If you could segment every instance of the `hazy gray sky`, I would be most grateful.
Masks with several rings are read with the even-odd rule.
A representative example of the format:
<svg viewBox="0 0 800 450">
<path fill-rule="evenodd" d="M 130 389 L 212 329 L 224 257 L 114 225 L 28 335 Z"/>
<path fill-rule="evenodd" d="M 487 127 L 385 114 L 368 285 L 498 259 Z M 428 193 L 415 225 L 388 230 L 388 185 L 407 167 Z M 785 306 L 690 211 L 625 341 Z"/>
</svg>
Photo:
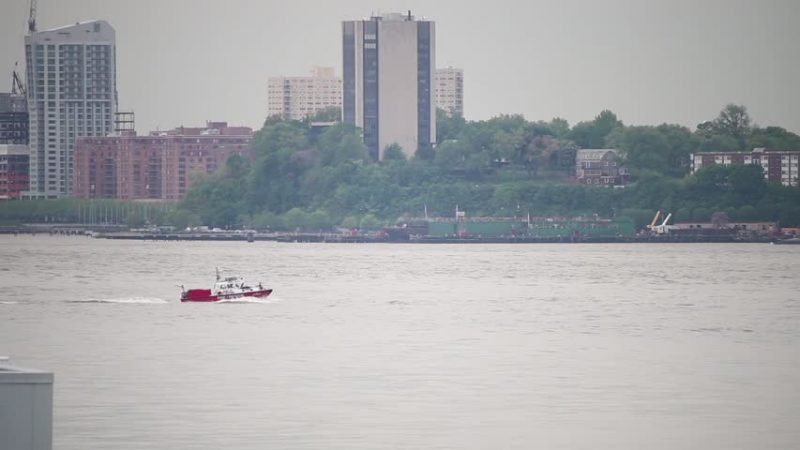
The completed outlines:
<svg viewBox="0 0 800 450">
<path fill-rule="evenodd" d="M 341 21 L 369 16 L 373 12 L 411 11 L 437 21 L 437 67 L 458 66 L 465 71 L 465 116 L 473 121 L 505 113 L 520 113 L 530 120 L 564 117 L 571 123 L 591 119 L 604 108 L 612 110 L 627 124 L 678 123 L 692 127 L 704 120 L 713 119 L 726 103 L 745 104 L 758 125 L 779 125 L 800 134 L 800 0 L 700 0 L 512 1 L 472 2 L 468 0 L 407 1 L 361 0 L 316 1 L 300 0 L 39 0 L 39 30 L 91 19 L 106 19 L 116 28 L 119 108 L 136 112 L 137 131 L 199 125 L 213 119 L 260 128 L 267 111 L 267 77 L 278 75 L 306 75 L 313 65 L 333 66 L 341 73 Z M 8 86 L 0 85 L 0 91 L 8 91 L 14 60 L 24 69 L 23 40 L 28 13 L 28 0 L 0 0 L 0 73 Z"/>
</svg>

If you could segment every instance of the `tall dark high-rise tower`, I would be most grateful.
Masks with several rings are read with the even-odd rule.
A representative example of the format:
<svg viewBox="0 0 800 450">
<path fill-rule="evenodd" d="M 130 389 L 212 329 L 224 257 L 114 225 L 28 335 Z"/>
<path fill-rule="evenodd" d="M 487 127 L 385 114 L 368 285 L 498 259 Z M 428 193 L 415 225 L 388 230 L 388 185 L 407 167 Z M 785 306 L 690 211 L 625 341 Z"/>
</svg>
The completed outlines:
<svg viewBox="0 0 800 450">
<path fill-rule="evenodd" d="M 362 20 L 343 22 L 343 120 L 363 129 L 365 144 L 371 156 L 377 160 L 382 159 L 385 148 L 397 143 L 410 158 L 418 149 L 433 146 L 436 136 L 434 84 L 435 70 L 435 22 L 425 20 L 417 20 L 409 14 L 390 14 Z"/>
</svg>

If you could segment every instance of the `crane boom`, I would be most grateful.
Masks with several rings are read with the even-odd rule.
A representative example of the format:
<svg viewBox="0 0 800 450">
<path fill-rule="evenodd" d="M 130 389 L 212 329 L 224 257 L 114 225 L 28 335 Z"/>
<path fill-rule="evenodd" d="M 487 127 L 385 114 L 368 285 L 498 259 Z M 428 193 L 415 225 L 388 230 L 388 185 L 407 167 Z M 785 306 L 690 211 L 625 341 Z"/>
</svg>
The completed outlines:
<svg viewBox="0 0 800 450">
<path fill-rule="evenodd" d="M 37 0 L 30 0 L 30 7 L 28 23 L 28 31 L 32 33 L 36 31 L 36 16 Z"/>
<path fill-rule="evenodd" d="M 12 94 L 18 94 L 26 96 L 26 91 L 24 85 L 15 69 L 12 73 Z"/>
<path fill-rule="evenodd" d="M 657 225 L 657 223 L 662 214 L 660 210 L 658 210 L 655 215 L 650 224 L 648 228 L 652 228 Z"/>
</svg>

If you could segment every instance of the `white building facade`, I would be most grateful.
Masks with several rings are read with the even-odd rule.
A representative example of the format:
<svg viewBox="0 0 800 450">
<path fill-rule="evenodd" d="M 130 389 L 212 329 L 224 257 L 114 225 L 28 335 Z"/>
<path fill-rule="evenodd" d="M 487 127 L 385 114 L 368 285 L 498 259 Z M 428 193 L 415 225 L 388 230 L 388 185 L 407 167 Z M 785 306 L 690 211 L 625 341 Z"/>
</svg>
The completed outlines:
<svg viewBox="0 0 800 450">
<path fill-rule="evenodd" d="M 32 33 L 25 37 L 27 70 L 27 89 L 30 120 L 30 197 L 45 198 L 56 198 L 70 196 L 72 192 L 73 162 L 76 137 L 86 136 L 106 136 L 114 131 L 113 119 L 117 108 L 115 31 L 106 21 L 98 20 Z"/>
<path fill-rule="evenodd" d="M 313 67 L 311 76 L 303 77 L 270 77 L 268 81 L 268 116 L 279 116 L 285 119 L 300 120 L 313 115 L 322 110 L 333 107 L 341 110 L 342 102 L 342 77 L 336 77 L 333 67 Z"/>
<path fill-rule="evenodd" d="M 457 115 L 463 117 L 464 113 L 463 86 L 464 80 L 463 69 L 449 67 L 447 68 L 441 68 L 436 70 L 435 90 L 436 101 L 437 107 L 446 111 L 450 116 Z"/>
<path fill-rule="evenodd" d="M 365 144 L 371 157 L 376 160 L 382 159 L 385 149 L 392 144 L 398 144 L 409 158 L 420 148 L 428 148 L 435 144 L 436 134 L 436 107 L 434 94 L 435 60 L 435 22 L 426 20 L 417 20 L 410 12 L 406 14 L 395 13 L 362 20 L 343 22 L 343 121 L 362 128 Z"/>
</svg>

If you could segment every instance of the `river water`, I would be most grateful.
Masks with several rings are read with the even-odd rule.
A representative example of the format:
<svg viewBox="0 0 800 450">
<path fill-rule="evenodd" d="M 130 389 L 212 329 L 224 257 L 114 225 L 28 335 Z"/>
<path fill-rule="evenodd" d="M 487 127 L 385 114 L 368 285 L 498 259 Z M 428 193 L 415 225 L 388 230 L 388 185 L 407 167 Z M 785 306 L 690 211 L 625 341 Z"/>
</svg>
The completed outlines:
<svg viewBox="0 0 800 450">
<path fill-rule="evenodd" d="M 54 450 L 130 449 L 597 449 L 783 449 L 800 447 L 800 297 L 797 290 L 800 247 L 759 244 L 523 244 L 490 245 L 221 243 L 209 242 L 137 242 L 97 240 L 84 237 L 0 236 L 0 355 L 11 355 L 15 364 L 54 371 Z M 226 304 L 180 304 L 178 286 L 211 287 L 215 265 L 276 289 L 269 300 Z"/>
</svg>

